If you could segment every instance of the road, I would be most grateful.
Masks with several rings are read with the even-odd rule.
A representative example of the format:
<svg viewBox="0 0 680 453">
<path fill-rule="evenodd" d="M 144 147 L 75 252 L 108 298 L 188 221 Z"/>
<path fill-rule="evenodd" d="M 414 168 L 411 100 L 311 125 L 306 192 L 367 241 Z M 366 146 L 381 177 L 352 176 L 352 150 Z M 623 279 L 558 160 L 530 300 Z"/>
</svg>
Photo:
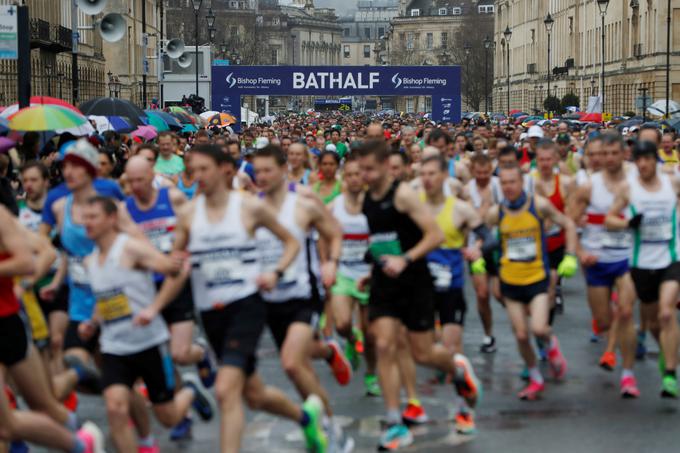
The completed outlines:
<svg viewBox="0 0 680 453">
<path fill-rule="evenodd" d="M 680 401 L 659 399 L 660 379 L 656 364 L 657 346 L 648 338 L 648 359 L 635 363 L 642 396 L 639 400 L 622 400 L 618 394 L 619 371 L 612 373 L 600 369 L 596 364 L 604 344 L 590 344 L 590 322 L 582 277 L 577 277 L 565 285 L 566 312 L 557 318 L 555 328 L 570 366 L 566 381 L 558 384 L 548 379 L 544 399 L 536 402 L 521 402 L 515 396 L 525 383 L 518 378 L 522 367 L 505 314 L 500 305 L 493 305 L 499 351 L 485 356 L 477 351 L 483 335 L 470 288 L 466 290 L 469 306 L 465 336 L 465 349 L 484 384 L 484 397 L 477 411 L 478 435 L 458 436 L 447 419 L 452 407 L 453 391 L 450 386 L 431 385 L 427 383 L 432 372 L 420 368 L 418 379 L 423 402 L 433 422 L 416 429 L 414 445 L 404 450 L 412 452 L 440 452 L 483 453 L 501 451 L 505 453 L 528 452 L 572 453 L 576 451 L 605 453 L 640 452 L 670 453 L 680 451 L 680 435 L 678 428 Z M 331 393 L 333 408 L 345 430 L 355 439 L 357 452 L 374 452 L 383 411 L 381 400 L 363 396 L 362 370 L 350 385 L 342 388 L 335 383 L 325 363 L 316 363 L 319 375 Z M 243 452 L 304 452 L 301 433 L 295 424 L 263 414 L 249 412 L 247 431 L 243 447 Z M 194 440 L 184 445 L 169 443 L 167 433 L 156 427 L 163 452 L 195 451 L 202 452 L 218 452 L 218 421 L 207 424 L 196 421 L 194 425 Z M 262 342 L 259 370 L 267 383 L 279 386 L 293 397 L 298 398 L 280 368 L 272 342 L 267 335 Z M 83 397 L 80 412 L 82 419 L 92 419 L 105 429 L 106 423 L 101 398 Z M 550 375 L 544 363 L 545 376 Z"/>
</svg>

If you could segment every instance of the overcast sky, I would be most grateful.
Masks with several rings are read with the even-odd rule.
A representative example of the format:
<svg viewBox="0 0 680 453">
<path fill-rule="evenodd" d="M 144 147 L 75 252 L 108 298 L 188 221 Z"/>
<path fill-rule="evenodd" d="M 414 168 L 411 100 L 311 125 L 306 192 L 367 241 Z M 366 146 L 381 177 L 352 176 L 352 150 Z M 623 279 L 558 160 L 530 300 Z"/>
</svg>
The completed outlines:
<svg viewBox="0 0 680 453">
<path fill-rule="evenodd" d="M 315 6 L 320 7 L 324 7 L 335 8 L 337 12 L 341 15 L 351 9 L 354 9 L 356 6 L 357 0 L 315 0 Z"/>
</svg>

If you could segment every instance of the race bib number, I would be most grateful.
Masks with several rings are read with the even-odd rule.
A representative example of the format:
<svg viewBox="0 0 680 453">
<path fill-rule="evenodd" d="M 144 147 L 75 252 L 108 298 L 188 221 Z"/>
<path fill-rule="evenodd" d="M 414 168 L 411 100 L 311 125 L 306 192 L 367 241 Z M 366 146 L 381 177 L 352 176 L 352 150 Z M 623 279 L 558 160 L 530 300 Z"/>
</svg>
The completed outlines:
<svg viewBox="0 0 680 453">
<path fill-rule="evenodd" d="M 83 262 L 83 257 L 68 256 L 68 269 L 69 277 L 72 283 L 76 285 L 84 286 L 89 285 L 89 280 L 87 272 Z"/>
<path fill-rule="evenodd" d="M 451 268 L 447 265 L 441 263 L 435 262 L 428 262 L 428 267 L 430 272 L 434 279 L 434 285 L 437 290 L 446 290 L 450 288 L 452 280 Z"/>
<path fill-rule="evenodd" d="M 363 263 L 368 244 L 366 240 L 345 240 L 342 244 L 342 251 L 341 260 L 344 264 L 349 265 L 358 264 Z"/>
<path fill-rule="evenodd" d="M 642 242 L 669 242 L 672 238 L 672 230 L 673 226 L 670 220 L 665 218 L 652 218 L 647 221 L 643 220 L 640 230 L 640 237 Z"/>
<path fill-rule="evenodd" d="M 201 262 L 200 268 L 208 286 L 225 285 L 239 283 L 243 281 L 242 262 L 237 259 L 227 259 L 223 258 L 218 260 L 206 260 Z"/>
<path fill-rule="evenodd" d="M 127 296 L 120 290 L 116 290 L 104 295 L 100 295 L 97 299 L 97 312 L 104 321 L 108 323 L 132 317 L 132 311 Z"/>
<path fill-rule="evenodd" d="M 618 249 L 626 249 L 631 247 L 632 243 L 632 237 L 629 231 L 603 231 L 601 238 L 601 243 L 603 248 Z"/>
<path fill-rule="evenodd" d="M 535 260 L 537 255 L 537 246 L 534 238 L 524 237 L 518 238 L 508 238 L 506 249 L 508 259 L 511 261 L 530 262 Z"/>
</svg>

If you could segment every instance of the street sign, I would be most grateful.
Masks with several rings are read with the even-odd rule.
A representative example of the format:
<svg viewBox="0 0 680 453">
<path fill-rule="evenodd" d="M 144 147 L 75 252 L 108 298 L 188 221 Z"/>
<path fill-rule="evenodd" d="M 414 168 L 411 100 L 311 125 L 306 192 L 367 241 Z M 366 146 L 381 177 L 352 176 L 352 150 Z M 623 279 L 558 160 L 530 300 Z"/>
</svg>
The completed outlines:
<svg viewBox="0 0 680 453">
<path fill-rule="evenodd" d="M 8 6 L 0 6 L 0 59 L 10 59 L 14 60 L 18 59 L 18 36 L 17 13 L 17 8 L 13 5 Z"/>
<path fill-rule="evenodd" d="M 229 66 L 230 64 L 230 60 L 226 59 L 217 59 L 213 60 L 213 65 L 216 66 Z"/>
</svg>

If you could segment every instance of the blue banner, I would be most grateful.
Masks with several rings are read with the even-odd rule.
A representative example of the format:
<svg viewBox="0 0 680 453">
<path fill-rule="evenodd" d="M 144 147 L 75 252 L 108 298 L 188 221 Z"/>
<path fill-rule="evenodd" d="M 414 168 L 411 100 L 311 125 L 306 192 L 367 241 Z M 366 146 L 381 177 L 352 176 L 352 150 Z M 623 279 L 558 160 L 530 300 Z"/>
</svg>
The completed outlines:
<svg viewBox="0 0 680 453">
<path fill-rule="evenodd" d="M 459 66 L 265 66 L 212 66 L 212 110 L 230 113 L 240 120 L 241 96 L 254 95 L 289 96 L 348 96 L 352 95 L 375 96 L 432 96 L 432 120 L 443 122 L 459 122 L 461 118 L 461 74 Z"/>
</svg>

